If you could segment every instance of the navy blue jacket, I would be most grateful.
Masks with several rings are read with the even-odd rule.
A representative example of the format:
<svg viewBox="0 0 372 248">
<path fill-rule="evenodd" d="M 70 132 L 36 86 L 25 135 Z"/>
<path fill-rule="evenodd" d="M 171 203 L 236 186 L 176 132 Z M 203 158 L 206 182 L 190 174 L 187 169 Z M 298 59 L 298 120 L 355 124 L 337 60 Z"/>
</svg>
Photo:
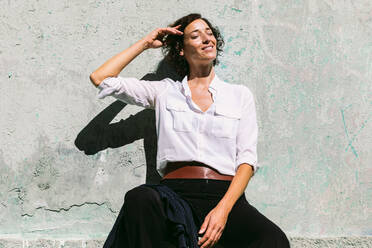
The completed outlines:
<svg viewBox="0 0 372 248">
<path fill-rule="evenodd" d="M 195 224 L 193 216 L 192 211 L 188 203 L 184 200 L 176 193 L 172 189 L 165 185 L 157 184 L 156 185 L 150 184 L 144 184 L 140 185 L 150 187 L 156 190 L 160 195 L 161 200 L 163 201 L 164 205 L 165 214 L 169 220 L 172 224 L 172 231 L 171 235 L 178 240 L 178 248 L 199 248 L 198 244 L 198 233 L 197 228 Z"/>
</svg>

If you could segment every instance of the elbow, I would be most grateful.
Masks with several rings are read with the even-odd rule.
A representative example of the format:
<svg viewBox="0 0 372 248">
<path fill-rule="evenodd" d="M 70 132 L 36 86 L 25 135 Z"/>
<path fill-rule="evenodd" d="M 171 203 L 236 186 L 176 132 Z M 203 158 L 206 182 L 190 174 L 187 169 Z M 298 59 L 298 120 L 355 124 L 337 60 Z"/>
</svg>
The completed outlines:
<svg viewBox="0 0 372 248">
<path fill-rule="evenodd" d="M 89 78 L 91 82 L 91 83 L 97 87 L 98 87 L 98 85 L 103 81 L 94 73 L 96 72 L 94 72 L 90 74 Z"/>
</svg>

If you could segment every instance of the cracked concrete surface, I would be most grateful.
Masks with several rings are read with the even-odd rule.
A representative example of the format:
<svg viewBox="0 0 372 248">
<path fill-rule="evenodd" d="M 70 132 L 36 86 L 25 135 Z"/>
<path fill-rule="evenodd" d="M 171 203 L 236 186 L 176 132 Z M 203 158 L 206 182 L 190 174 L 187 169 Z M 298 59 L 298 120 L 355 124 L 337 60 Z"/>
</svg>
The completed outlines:
<svg viewBox="0 0 372 248">
<path fill-rule="evenodd" d="M 230 83 L 245 84 L 255 95 L 259 128 L 258 150 L 261 169 L 251 181 L 245 193 L 251 204 L 281 227 L 292 238 L 293 245 L 302 247 L 368 247 L 372 233 L 371 223 L 372 131 L 372 2 L 368 0 L 344 1 L 318 0 L 288 1 L 284 0 L 194 1 L 73 1 L 47 1 L 2 1 L 3 14 L 0 20 L 0 48 L 0 66 L 2 95 L 0 102 L 0 247 L 98 247 L 111 229 L 123 201 L 125 192 L 145 182 L 156 182 L 159 178 L 154 170 L 156 146 L 153 112 L 116 102 L 112 99 L 97 100 L 97 90 L 89 81 L 89 74 L 107 59 L 132 44 L 155 28 L 167 25 L 185 13 L 201 12 L 220 28 L 225 40 L 224 53 L 216 70 L 220 78 Z M 142 78 L 157 70 L 162 57 L 160 49 L 143 52 L 120 75 Z"/>
<path fill-rule="evenodd" d="M 60 213 L 58 212 L 65 211 L 69 211 L 71 208 L 76 207 L 81 207 L 87 205 L 94 205 L 101 206 L 106 205 L 109 210 L 113 213 L 117 213 L 118 212 L 114 210 L 107 206 L 107 203 L 103 202 L 105 203 L 87 202 L 85 202 L 81 204 L 74 204 L 66 208 L 52 209 L 51 209 L 44 207 L 37 207 L 36 210 L 41 210 L 55 212 Z M 34 216 L 32 215 L 25 213 L 21 215 L 23 216 L 32 217 Z"/>
</svg>

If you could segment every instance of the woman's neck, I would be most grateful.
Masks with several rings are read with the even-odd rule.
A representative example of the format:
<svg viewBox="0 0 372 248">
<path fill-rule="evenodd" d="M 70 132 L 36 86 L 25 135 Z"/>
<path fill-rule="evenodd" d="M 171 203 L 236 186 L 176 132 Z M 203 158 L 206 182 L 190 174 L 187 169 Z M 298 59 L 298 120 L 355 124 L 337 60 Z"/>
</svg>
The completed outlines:
<svg viewBox="0 0 372 248">
<path fill-rule="evenodd" d="M 209 86 L 215 75 L 214 67 L 215 66 L 212 65 L 203 67 L 202 66 L 198 67 L 198 69 L 190 70 L 188 77 L 189 86 L 192 87 L 200 87 L 200 86 L 204 88 Z"/>
</svg>

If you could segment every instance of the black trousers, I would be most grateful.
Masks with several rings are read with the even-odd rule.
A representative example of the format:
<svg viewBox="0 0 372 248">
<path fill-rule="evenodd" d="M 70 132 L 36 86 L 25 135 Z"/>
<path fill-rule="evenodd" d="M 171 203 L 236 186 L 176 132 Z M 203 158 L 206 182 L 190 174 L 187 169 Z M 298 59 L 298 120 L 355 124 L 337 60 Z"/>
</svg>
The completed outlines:
<svg viewBox="0 0 372 248">
<path fill-rule="evenodd" d="M 175 244 L 175 240 L 170 239 L 169 231 L 169 224 L 166 218 L 158 192 L 151 188 L 142 186 L 137 186 L 126 193 L 123 206 L 108 238 L 105 243 L 105 248 L 121 247 L 126 248 L 162 248 L 165 241 Z M 233 207 L 230 213 L 222 235 L 218 243 L 225 248 L 286 248 L 291 246 L 284 232 L 275 224 L 248 203 L 243 193 Z M 166 179 L 159 182 L 171 188 L 190 204 L 193 211 L 195 222 L 199 230 L 207 214 L 215 207 L 225 194 L 231 182 L 229 181 L 206 179 Z"/>
</svg>

